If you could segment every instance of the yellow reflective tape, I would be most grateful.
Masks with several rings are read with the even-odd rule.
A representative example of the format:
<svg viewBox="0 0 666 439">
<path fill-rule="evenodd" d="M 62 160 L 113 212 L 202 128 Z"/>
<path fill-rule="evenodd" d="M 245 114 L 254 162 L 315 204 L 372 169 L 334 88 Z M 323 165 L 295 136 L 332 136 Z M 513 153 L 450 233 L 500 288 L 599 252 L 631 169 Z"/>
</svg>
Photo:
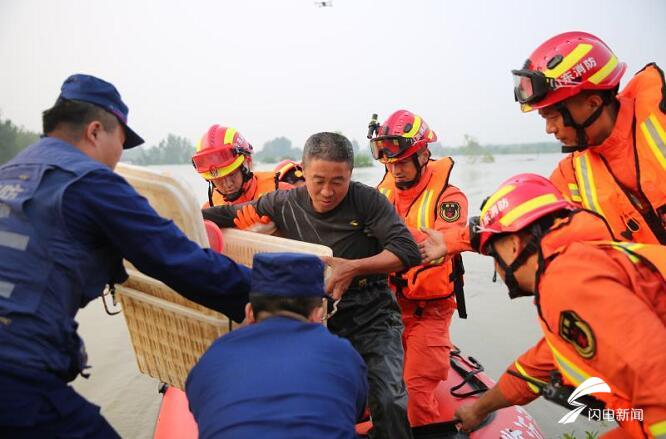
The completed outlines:
<svg viewBox="0 0 666 439">
<path fill-rule="evenodd" d="M 613 55 L 607 63 L 597 72 L 588 78 L 588 81 L 596 85 L 605 79 L 613 70 L 617 66 L 618 62 L 617 58 Z"/>
<path fill-rule="evenodd" d="M 434 136 L 434 133 L 431 129 L 428 133 L 428 140 L 432 140 Z"/>
<path fill-rule="evenodd" d="M 578 386 L 591 376 L 584 372 L 573 363 L 565 357 L 552 345 L 550 341 L 546 338 L 546 341 L 550 348 L 554 358 L 561 372 L 574 386 Z"/>
<path fill-rule="evenodd" d="M 661 165 L 663 169 L 666 169 L 666 133 L 654 114 L 651 114 L 641 125 L 641 129 L 653 153 Z"/>
<path fill-rule="evenodd" d="M 429 219 L 427 213 L 427 206 L 428 206 L 434 192 L 430 190 L 426 190 L 421 198 L 421 201 L 419 205 L 417 217 L 417 224 L 418 228 L 429 228 Z"/>
<path fill-rule="evenodd" d="M 441 265 L 444 261 L 445 258 L 443 257 L 441 257 L 437 259 L 430 262 L 430 265 Z"/>
<path fill-rule="evenodd" d="M 628 256 L 632 263 L 636 263 L 640 262 L 640 258 L 638 258 L 635 254 L 631 253 L 641 248 L 644 244 L 634 243 L 629 243 L 609 242 L 610 245 L 617 250 L 621 251 Z"/>
<path fill-rule="evenodd" d="M 666 420 L 649 425 L 649 429 L 650 433 L 654 436 L 655 439 L 662 439 L 666 438 Z"/>
<path fill-rule="evenodd" d="M 434 196 L 434 191 L 428 191 L 429 193 L 427 201 L 424 204 L 424 213 L 423 211 L 424 218 L 425 228 L 432 228 L 431 219 L 429 212 L 431 212 L 432 203 Z"/>
<path fill-rule="evenodd" d="M 546 384 L 546 382 L 535 378 L 529 375 L 519 363 L 518 361 L 515 361 L 514 364 L 519 373 L 524 376 L 541 382 L 545 384 Z M 527 380 L 526 382 L 528 386 L 534 393 L 539 394 L 540 392 L 539 388 L 535 385 L 531 383 Z"/>
<path fill-rule="evenodd" d="M 568 187 L 571 197 L 571 201 L 578 202 L 578 203 L 582 202 L 582 198 L 581 198 L 579 189 L 578 185 L 569 182 Z"/>
<path fill-rule="evenodd" d="M 488 209 L 493 205 L 500 199 L 506 195 L 511 192 L 516 188 L 515 185 L 507 185 L 502 187 L 486 201 L 481 212 L 481 218 L 483 218 Z"/>
<path fill-rule="evenodd" d="M 412 138 L 419 130 L 421 126 L 422 122 L 420 117 L 419 116 L 415 116 L 414 122 L 412 127 L 409 132 L 402 134 L 402 137 L 408 138 Z"/>
<path fill-rule="evenodd" d="M 231 145 L 233 142 L 234 136 L 236 133 L 236 129 L 232 128 L 227 128 L 224 138 L 224 145 Z"/>
<path fill-rule="evenodd" d="M 521 104 L 521 111 L 525 113 L 533 111 L 534 108 L 528 104 Z"/>
<path fill-rule="evenodd" d="M 579 44 L 576 48 L 563 59 L 556 67 L 552 69 L 548 69 L 544 71 L 545 76 L 552 78 L 557 78 L 563 73 L 571 68 L 578 62 L 591 50 L 593 46 L 589 44 Z"/>
<path fill-rule="evenodd" d="M 500 219 L 500 223 L 505 226 L 512 224 L 515 220 L 532 211 L 541 207 L 554 203 L 558 201 L 557 197 L 553 194 L 546 194 L 534 198 L 520 205 L 509 211 Z"/>
<path fill-rule="evenodd" d="M 379 191 L 388 198 L 390 198 L 389 197 L 391 190 L 387 188 L 380 188 Z"/>
<path fill-rule="evenodd" d="M 204 179 L 209 180 L 223 177 L 231 173 L 237 169 L 243 163 L 245 158 L 244 155 L 239 155 L 231 164 L 225 167 L 218 168 L 213 172 L 205 172 L 200 174 Z"/>
<path fill-rule="evenodd" d="M 605 217 L 597 198 L 597 192 L 594 183 L 593 175 L 587 154 L 576 156 L 574 160 L 574 165 L 576 169 L 576 176 L 580 186 L 580 194 L 582 198 L 582 202 L 583 206 Z"/>
</svg>

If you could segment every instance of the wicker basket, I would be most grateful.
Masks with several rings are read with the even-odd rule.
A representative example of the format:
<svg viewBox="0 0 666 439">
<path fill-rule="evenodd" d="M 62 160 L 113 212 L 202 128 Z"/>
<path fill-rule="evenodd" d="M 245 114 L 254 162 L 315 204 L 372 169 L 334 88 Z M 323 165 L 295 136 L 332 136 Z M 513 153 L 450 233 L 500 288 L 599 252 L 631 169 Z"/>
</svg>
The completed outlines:
<svg viewBox="0 0 666 439">
<path fill-rule="evenodd" d="M 222 314 L 199 305 L 181 296 L 161 282 L 139 272 L 126 261 L 129 278 L 124 284 L 118 285 L 116 290 L 121 304 L 140 371 L 183 390 L 185 380 L 191 368 L 214 340 L 230 330 L 232 326 L 230 320 Z M 126 178 L 150 203 L 163 216 L 172 219 L 189 238 L 203 246 L 207 246 L 207 239 L 199 207 L 189 189 L 170 176 L 143 168 L 120 164 L 116 171 Z M 331 249 L 325 246 L 225 228 L 224 233 L 224 253 L 239 263 L 251 266 L 253 255 L 258 252 L 284 251 L 301 252 L 319 255 L 332 255 Z"/>
</svg>

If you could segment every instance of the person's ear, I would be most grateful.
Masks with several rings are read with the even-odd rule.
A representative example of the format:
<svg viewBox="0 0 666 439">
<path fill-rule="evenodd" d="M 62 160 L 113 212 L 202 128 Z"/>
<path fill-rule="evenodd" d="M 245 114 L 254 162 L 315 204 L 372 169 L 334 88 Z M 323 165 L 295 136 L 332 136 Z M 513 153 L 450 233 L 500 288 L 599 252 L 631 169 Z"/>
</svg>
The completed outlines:
<svg viewBox="0 0 666 439">
<path fill-rule="evenodd" d="M 601 96 L 595 93 L 593 93 L 588 96 L 587 97 L 586 102 L 589 107 L 592 111 L 596 110 L 604 104 L 603 99 Z"/>
<path fill-rule="evenodd" d="M 247 303 L 245 307 L 245 321 L 249 324 L 255 323 L 256 321 L 253 309 L 251 304 Z"/>
<path fill-rule="evenodd" d="M 97 140 L 100 132 L 103 128 L 102 124 L 98 121 L 92 121 L 85 126 L 83 134 L 84 140 L 95 145 L 97 144 Z"/>
<path fill-rule="evenodd" d="M 428 162 L 430 155 L 428 148 L 424 148 L 418 156 L 418 160 L 419 164 L 421 167 L 425 165 Z"/>
<path fill-rule="evenodd" d="M 313 309 L 308 317 L 308 321 L 315 323 L 322 323 L 322 321 L 324 314 L 324 307 L 322 306 L 317 306 L 317 307 Z"/>
</svg>

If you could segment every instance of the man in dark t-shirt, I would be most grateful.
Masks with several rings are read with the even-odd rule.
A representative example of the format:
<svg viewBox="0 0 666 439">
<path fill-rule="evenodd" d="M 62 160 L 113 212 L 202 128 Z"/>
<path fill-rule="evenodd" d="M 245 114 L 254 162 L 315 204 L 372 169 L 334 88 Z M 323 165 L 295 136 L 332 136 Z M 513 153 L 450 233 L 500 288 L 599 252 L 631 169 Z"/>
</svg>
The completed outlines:
<svg viewBox="0 0 666 439">
<path fill-rule="evenodd" d="M 325 245 L 332 248 L 334 256 L 326 261 L 333 269 L 326 286 L 328 292 L 336 298 L 342 298 L 337 306 L 337 312 L 328 320 L 328 328 L 335 334 L 347 338 L 361 355 L 368 366 L 369 404 L 374 426 L 370 437 L 397 438 L 410 438 L 411 434 L 406 413 L 407 395 L 402 377 L 403 355 L 401 336 L 403 328 L 399 308 L 386 283 L 387 273 L 400 271 L 420 263 L 419 251 L 410 233 L 386 198 L 373 188 L 351 180 L 353 164 L 353 149 L 348 139 L 336 133 L 318 133 L 308 139 L 304 147 L 303 162 L 306 186 L 289 191 L 278 191 L 267 194 L 250 204 L 258 214 L 270 217 L 281 235 L 288 238 Z M 205 218 L 215 222 L 222 227 L 232 227 L 240 206 L 220 206 L 202 210 Z"/>
</svg>

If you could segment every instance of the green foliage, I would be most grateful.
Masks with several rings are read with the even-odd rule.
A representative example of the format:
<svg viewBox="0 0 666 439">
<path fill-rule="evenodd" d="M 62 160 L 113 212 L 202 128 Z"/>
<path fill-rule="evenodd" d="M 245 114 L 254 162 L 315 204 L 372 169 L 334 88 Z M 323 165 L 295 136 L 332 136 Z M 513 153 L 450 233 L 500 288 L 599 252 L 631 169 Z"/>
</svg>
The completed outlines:
<svg viewBox="0 0 666 439">
<path fill-rule="evenodd" d="M 358 168 L 363 167 L 372 167 L 373 165 L 373 159 L 367 154 L 361 153 L 363 154 L 355 154 L 354 157 L 354 167 Z"/>
<path fill-rule="evenodd" d="M 595 431 L 594 432 L 590 431 L 586 431 L 585 434 L 585 439 L 598 439 L 599 435 L 599 432 Z M 566 433 L 561 436 L 560 439 L 577 439 L 575 434 L 573 432 L 571 433 Z"/>
<path fill-rule="evenodd" d="M 17 126 L 8 119 L 4 120 L 0 119 L 0 164 L 7 162 L 14 157 L 17 153 L 38 140 L 39 136 L 38 134 Z"/>
<path fill-rule="evenodd" d="M 287 137 L 278 137 L 265 143 L 264 144 L 262 150 L 254 153 L 254 160 L 267 163 L 274 163 L 286 159 L 300 161 L 302 157 L 302 149 L 292 147 L 292 143 Z"/>
<path fill-rule="evenodd" d="M 131 149 L 123 152 L 122 160 L 138 165 L 153 165 L 176 164 L 182 164 L 191 163 L 191 158 L 195 151 L 194 147 L 189 139 L 171 134 L 169 134 L 166 139 L 163 139 L 158 145 L 147 148 L 141 147 Z"/>
<path fill-rule="evenodd" d="M 487 149 L 480 145 L 477 139 L 471 135 L 465 134 L 464 137 L 464 145 L 460 149 L 461 153 L 467 156 L 467 161 L 471 163 L 475 163 L 478 161 L 485 163 L 491 163 L 495 161 L 494 157 Z"/>
</svg>

